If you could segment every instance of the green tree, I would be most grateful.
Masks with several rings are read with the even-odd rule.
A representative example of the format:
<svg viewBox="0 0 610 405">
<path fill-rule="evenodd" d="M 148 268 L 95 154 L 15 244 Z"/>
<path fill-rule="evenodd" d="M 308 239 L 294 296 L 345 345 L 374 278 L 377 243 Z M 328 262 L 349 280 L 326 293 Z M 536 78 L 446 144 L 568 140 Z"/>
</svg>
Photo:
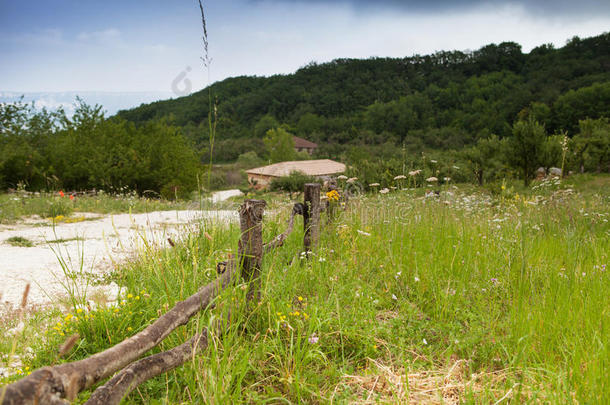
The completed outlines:
<svg viewBox="0 0 610 405">
<path fill-rule="evenodd" d="M 586 170 L 599 172 L 610 170 L 610 123 L 608 118 L 596 119 L 598 120 L 588 119 L 579 121 L 579 132 L 572 140 L 570 144 L 573 154 L 573 158 L 581 173 Z"/>
<path fill-rule="evenodd" d="M 479 139 L 476 145 L 465 149 L 462 154 L 467 163 L 468 167 L 474 176 L 479 185 L 483 185 L 485 180 L 494 177 L 496 173 L 500 171 L 503 166 L 502 158 L 503 142 L 495 135 L 493 135 L 487 139 L 483 138 Z"/>
<path fill-rule="evenodd" d="M 535 170 L 541 165 L 542 153 L 544 149 L 547 136 L 544 126 L 538 123 L 531 115 L 527 120 L 519 120 L 513 126 L 513 134 L 507 143 L 506 154 L 507 160 L 510 165 L 521 172 L 521 176 L 526 186 L 528 186 L 535 173 Z"/>
<path fill-rule="evenodd" d="M 268 130 L 264 139 L 263 138 L 267 151 L 269 160 L 273 163 L 294 160 L 296 157 L 296 153 L 294 147 L 293 135 L 283 128 L 277 128 Z"/>
</svg>

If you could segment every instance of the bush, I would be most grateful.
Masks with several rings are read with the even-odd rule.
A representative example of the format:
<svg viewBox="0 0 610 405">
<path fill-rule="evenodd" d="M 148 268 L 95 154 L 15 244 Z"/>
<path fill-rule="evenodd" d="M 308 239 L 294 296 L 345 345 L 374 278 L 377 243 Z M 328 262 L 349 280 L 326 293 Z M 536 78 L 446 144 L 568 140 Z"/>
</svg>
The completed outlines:
<svg viewBox="0 0 610 405">
<path fill-rule="evenodd" d="M 270 186 L 270 190 L 275 191 L 282 191 L 287 192 L 291 194 L 294 192 L 302 192 L 306 183 L 322 183 L 322 181 L 316 177 L 304 175 L 302 172 L 292 171 L 289 176 L 276 178 L 271 181 Z"/>
</svg>

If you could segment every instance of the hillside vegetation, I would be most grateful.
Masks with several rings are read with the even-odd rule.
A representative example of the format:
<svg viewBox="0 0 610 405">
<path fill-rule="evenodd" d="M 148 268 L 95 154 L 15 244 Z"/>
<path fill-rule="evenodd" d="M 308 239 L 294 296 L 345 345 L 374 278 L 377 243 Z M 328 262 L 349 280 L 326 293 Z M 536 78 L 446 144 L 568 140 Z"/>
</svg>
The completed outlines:
<svg viewBox="0 0 610 405">
<path fill-rule="evenodd" d="M 21 187 L 28 190 L 91 189 L 153 191 L 167 197 L 186 196 L 200 184 L 208 188 L 247 187 L 243 169 L 271 161 L 302 158 L 289 147 L 293 134 L 320 143 L 314 157 L 338 159 L 348 164 L 348 176 L 358 177 L 365 187 L 378 180 L 384 188 L 397 176 L 421 170 L 420 176 L 481 184 L 518 176 L 528 185 L 538 168 L 560 167 L 566 172 L 609 172 L 610 164 L 610 33 L 586 39 L 573 38 L 560 50 L 544 44 L 525 55 L 517 43 L 490 44 L 474 52 L 440 52 L 430 55 L 401 58 L 341 59 L 322 64 L 311 64 L 290 75 L 228 78 L 190 96 L 143 105 L 108 118 L 103 115 L 100 106 L 88 106 L 78 100 L 74 117 L 59 112 L 39 111 L 23 103 L 0 104 L 0 189 Z M 221 168 L 202 163 L 236 163 Z"/>
<path fill-rule="evenodd" d="M 213 84 L 209 89 L 215 102 L 218 138 L 214 150 L 214 161 L 234 161 L 239 154 L 253 150 L 264 154 L 262 139 L 269 128 L 283 124 L 297 135 L 322 144 L 320 156 L 337 157 L 352 145 L 377 145 L 372 154 L 386 156 L 395 154 L 395 146 L 405 147 L 407 153 L 419 153 L 426 150 L 460 149 L 495 134 L 502 138 L 511 136 L 514 121 L 532 114 L 551 135 L 565 129 L 570 137 L 579 132 L 579 119 L 608 117 L 610 106 L 610 32 L 599 36 L 585 39 L 573 38 L 562 48 L 556 49 L 551 45 L 540 45 L 526 55 L 514 41 L 488 45 L 472 52 L 454 51 L 400 58 L 340 59 L 321 64 L 311 63 L 293 74 L 268 77 L 235 77 Z M 208 88 L 185 97 L 147 104 L 131 110 L 118 112 L 118 116 L 139 125 L 149 121 L 167 117 L 204 150 L 208 145 Z"/>
</svg>

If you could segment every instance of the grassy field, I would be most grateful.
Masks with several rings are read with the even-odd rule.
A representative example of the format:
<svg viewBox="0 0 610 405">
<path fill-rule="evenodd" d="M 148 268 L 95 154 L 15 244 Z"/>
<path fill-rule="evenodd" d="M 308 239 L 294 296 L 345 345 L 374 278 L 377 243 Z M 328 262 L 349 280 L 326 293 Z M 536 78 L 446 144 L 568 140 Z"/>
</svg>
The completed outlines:
<svg viewBox="0 0 610 405">
<path fill-rule="evenodd" d="M 81 195 L 71 196 L 65 192 L 62 196 L 59 192 L 53 193 L 39 193 L 18 192 L 9 194 L 0 194 L 0 224 L 10 224 L 26 217 L 37 215 L 42 218 L 53 218 L 58 216 L 67 217 L 75 213 L 84 212 L 104 214 L 114 214 L 128 212 L 138 213 L 162 210 L 173 210 L 199 207 L 198 203 L 185 201 L 172 201 L 155 198 L 148 198 L 138 197 L 135 193 L 111 194 L 100 192 L 94 195 Z"/>
<path fill-rule="evenodd" d="M 302 238 L 301 219 L 283 247 L 264 257 L 262 302 L 250 313 L 233 309 L 234 324 L 221 336 L 212 336 L 209 348 L 184 366 L 144 384 L 127 398 L 128 403 L 463 403 L 606 403 L 610 397 L 609 366 L 610 277 L 607 268 L 610 252 L 610 178 L 606 176 L 538 184 L 531 190 L 516 189 L 510 184 L 498 185 L 496 195 L 470 187 L 443 187 L 439 197 L 425 198 L 423 189 L 364 196 L 351 200 L 350 209 L 333 223 L 323 227 L 319 249 L 311 259 L 301 258 Z M 207 224 L 204 230 L 191 232 L 174 249 L 144 251 L 140 258 L 114 274 L 115 281 L 128 289 L 117 306 L 89 308 L 85 305 L 32 314 L 21 330 L 8 331 L 19 319 L 5 320 L 0 331 L 13 337 L 0 343 L 4 363 L 10 363 L 11 344 L 20 363 L 3 382 L 12 381 L 40 366 L 78 359 L 102 350 L 139 331 L 174 304 L 216 277 L 214 264 L 235 250 L 239 234 L 238 227 Z M 212 308 L 175 331 L 156 350 L 166 350 L 187 340 L 196 331 L 215 323 L 224 310 L 244 301 L 243 288 L 227 289 Z M 291 208 L 287 202 L 264 220 L 265 241 L 282 231 Z M 57 349 L 73 332 L 81 335 L 76 347 L 63 359 L 57 359 Z"/>
</svg>

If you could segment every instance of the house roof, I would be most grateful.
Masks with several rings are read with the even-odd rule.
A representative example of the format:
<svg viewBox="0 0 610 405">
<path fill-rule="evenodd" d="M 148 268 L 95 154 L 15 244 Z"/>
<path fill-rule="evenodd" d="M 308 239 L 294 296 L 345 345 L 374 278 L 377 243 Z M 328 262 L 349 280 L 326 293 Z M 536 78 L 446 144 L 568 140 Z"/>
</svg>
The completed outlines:
<svg viewBox="0 0 610 405">
<path fill-rule="evenodd" d="M 302 138 L 293 135 L 293 139 L 295 148 L 317 148 L 318 146 L 317 144 Z"/>
<path fill-rule="evenodd" d="M 310 176 L 318 176 L 335 174 L 344 172 L 346 168 L 345 164 L 328 159 L 321 159 L 319 160 L 289 161 L 277 163 L 270 165 L 247 170 L 246 173 L 260 175 L 275 177 L 282 177 L 287 176 L 295 170 Z"/>
</svg>

